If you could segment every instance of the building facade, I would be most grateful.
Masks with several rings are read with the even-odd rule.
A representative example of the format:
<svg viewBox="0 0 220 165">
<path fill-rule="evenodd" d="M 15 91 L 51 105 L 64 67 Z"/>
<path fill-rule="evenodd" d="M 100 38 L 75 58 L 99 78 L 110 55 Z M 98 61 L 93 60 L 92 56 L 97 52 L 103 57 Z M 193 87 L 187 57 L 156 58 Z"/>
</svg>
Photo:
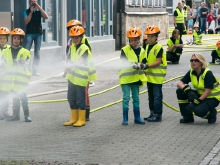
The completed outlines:
<svg viewBox="0 0 220 165">
<path fill-rule="evenodd" d="M 68 33 L 66 29 L 66 25 L 69 20 L 73 19 L 77 19 L 81 21 L 86 32 L 87 37 L 91 43 L 94 55 L 99 55 L 109 53 L 115 51 L 115 41 L 113 37 L 113 4 L 112 0 L 38 0 L 38 4 L 46 11 L 49 17 L 47 20 L 42 19 L 43 32 L 41 54 L 50 56 L 54 55 L 58 57 L 65 57 L 66 51 L 66 46 L 68 38 Z M 24 22 L 23 12 L 29 7 L 29 0 L 0 0 L 0 17 L 1 21 L 0 26 L 7 26 L 10 30 L 16 27 L 21 28 L 25 30 L 26 26 Z"/>
</svg>

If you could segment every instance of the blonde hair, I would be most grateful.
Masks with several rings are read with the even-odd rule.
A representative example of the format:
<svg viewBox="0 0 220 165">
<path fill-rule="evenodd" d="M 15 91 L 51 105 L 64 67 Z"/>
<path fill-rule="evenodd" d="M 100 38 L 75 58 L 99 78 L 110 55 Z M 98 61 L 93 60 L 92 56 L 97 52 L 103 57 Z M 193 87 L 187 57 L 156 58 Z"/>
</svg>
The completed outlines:
<svg viewBox="0 0 220 165">
<path fill-rule="evenodd" d="M 202 68 L 205 69 L 209 66 L 208 65 L 205 58 L 203 58 L 205 57 L 200 54 L 194 54 L 190 57 L 192 58 L 194 56 L 198 58 L 196 59 L 200 59 L 199 60 L 202 64 Z"/>
</svg>

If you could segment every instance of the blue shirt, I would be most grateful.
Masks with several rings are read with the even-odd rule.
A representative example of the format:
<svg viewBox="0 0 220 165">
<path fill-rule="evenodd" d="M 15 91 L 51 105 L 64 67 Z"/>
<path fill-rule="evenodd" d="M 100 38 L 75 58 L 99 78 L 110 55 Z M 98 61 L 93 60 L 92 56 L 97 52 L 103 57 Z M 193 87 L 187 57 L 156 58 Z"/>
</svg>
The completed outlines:
<svg viewBox="0 0 220 165">
<path fill-rule="evenodd" d="M 35 36 L 42 35 L 40 33 L 38 34 L 26 34 L 26 36 Z M 23 13 L 24 18 L 27 18 L 28 16 L 26 11 L 26 9 Z M 35 12 L 37 10 L 32 11 Z M 41 12 L 41 16 L 42 18 L 42 14 Z"/>
</svg>

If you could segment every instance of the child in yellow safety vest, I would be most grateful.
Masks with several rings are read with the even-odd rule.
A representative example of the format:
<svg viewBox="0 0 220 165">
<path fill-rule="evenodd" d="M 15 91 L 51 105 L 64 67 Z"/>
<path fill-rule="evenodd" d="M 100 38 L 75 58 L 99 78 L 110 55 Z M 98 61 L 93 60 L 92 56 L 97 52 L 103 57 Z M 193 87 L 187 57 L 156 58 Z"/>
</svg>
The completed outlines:
<svg viewBox="0 0 220 165">
<path fill-rule="evenodd" d="M 148 45 L 147 36 L 144 36 L 143 39 L 143 47 L 142 45 L 143 49 L 146 49 L 147 43 Z"/>
<path fill-rule="evenodd" d="M 12 84 L 11 88 L 7 87 L 11 92 L 13 95 L 13 115 L 5 120 L 10 121 L 16 121 L 20 120 L 20 101 L 23 108 L 25 120 L 27 122 L 31 122 L 31 117 L 30 119 L 29 114 L 28 99 L 25 90 L 27 87 L 29 83 L 31 77 L 31 73 L 29 69 L 29 61 L 31 57 L 30 55 L 30 51 L 20 46 L 21 42 L 23 41 L 25 36 L 25 32 L 21 29 L 19 28 L 15 28 L 15 29 L 11 31 L 12 40 L 12 44 L 10 48 L 9 49 L 5 49 L 2 51 L 3 57 L 6 62 L 9 74 L 5 75 L 4 78 L 9 79 L 10 79 L 12 75 Z"/>
<path fill-rule="evenodd" d="M 6 27 L 0 27 L 0 120 L 2 120 L 7 118 L 11 115 L 8 114 L 8 101 L 10 92 L 6 89 L 2 87 L 4 87 L 3 77 L 5 73 L 6 65 L 6 63 L 3 57 L 2 56 L 2 50 L 11 48 L 9 47 L 11 46 L 7 44 L 9 35 L 10 35 L 10 30 Z"/>
<path fill-rule="evenodd" d="M 95 83 L 93 81 L 97 80 L 97 75 L 95 71 L 95 67 L 91 61 L 90 75 L 89 77 L 90 79 L 85 91 L 86 103 L 86 121 L 89 121 L 90 120 L 89 115 L 90 117 L 90 103 L 89 94 L 88 92 L 89 86 L 93 86 L 89 84 L 91 83 L 90 82 L 94 85 Z M 76 26 L 81 26 L 82 28 L 82 23 L 80 21 L 73 19 L 68 22 L 66 27 L 68 31 L 73 27 Z M 69 58 L 70 56 L 70 47 L 72 46 L 73 42 L 72 43 L 72 39 L 71 37 L 68 41 L 66 51 L 66 55 L 67 61 L 71 58 Z M 80 41 L 83 43 L 88 47 L 91 52 L 92 52 L 91 46 L 89 41 L 88 40 L 85 36 L 86 35 L 83 35 L 83 39 Z M 68 71 L 66 68 L 65 70 L 64 77 Z"/>
<path fill-rule="evenodd" d="M 72 43 L 73 43 L 70 48 L 70 61 L 67 63 L 69 64 L 67 73 L 66 78 L 68 81 L 68 94 L 67 96 L 71 111 L 71 118 L 68 122 L 64 122 L 64 125 L 67 126 L 74 125 L 72 126 L 79 127 L 84 126 L 86 123 L 86 102 L 85 91 L 87 86 L 89 82 L 89 73 L 91 65 L 92 55 L 90 51 L 89 47 L 82 43 L 82 40 L 85 32 L 83 28 L 80 26 L 75 26 L 70 29 L 69 34 L 69 35 L 72 39 Z"/>
<path fill-rule="evenodd" d="M 147 60 L 146 66 L 143 68 L 146 69 L 147 82 L 148 94 L 149 107 L 150 111 L 150 116 L 143 119 L 148 121 L 149 122 L 160 122 L 162 119 L 162 111 L 163 113 L 162 100 L 163 96 L 162 91 L 162 85 L 165 78 L 166 73 L 167 69 L 167 65 L 166 56 L 164 51 L 162 45 L 157 42 L 158 36 L 161 30 L 157 27 L 159 26 L 151 25 L 146 28 L 145 33 L 147 36 L 148 40 L 148 44 L 145 51 L 146 51 L 146 56 Z"/>
<path fill-rule="evenodd" d="M 216 64 L 215 63 L 216 60 L 220 61 L 220 41 L 217 41 L 215 50 L 212 50 L 211 57 L 212 55 L 212 61 L 208 63 L 212 64 Z"/>
<path fill-rule="evenodd" d="M 133 104 L 134 122 L 137 124 L 145 124 L 145 122 L 141 120 L 140 116 L 139 89 L 141 87 L 147 82 L 147 79 L 144 73 L 144 63 L 146 63 L 145 53 L 144 49 L 139 46 L 140 41 L 141 33 L 140 29 L 136 27 L 132 27 L 127 31 L 127 35 L 130 44 L 122 48 L 120 58 L 122 63 L 121 64 L 121 69 L 119 72 L 120 82 L 121 88 L 122 86 L 123 98 L 122 104 L 123 108 L 123 118 L 122 125 L 128 125 L 128 114 L 129 108 L 130 92 L 130 90 L 132 94 Z M 143 67 L 140 66 L 141 62 Z"/>
<path fill-rule="evenodd" d="M 193 43 L 197 45 L 201 45 L 202 43 L 202 34 L 199 29 L 199 27 L 196 23 L 194 26 L 193 39 Z"/>
</svg>

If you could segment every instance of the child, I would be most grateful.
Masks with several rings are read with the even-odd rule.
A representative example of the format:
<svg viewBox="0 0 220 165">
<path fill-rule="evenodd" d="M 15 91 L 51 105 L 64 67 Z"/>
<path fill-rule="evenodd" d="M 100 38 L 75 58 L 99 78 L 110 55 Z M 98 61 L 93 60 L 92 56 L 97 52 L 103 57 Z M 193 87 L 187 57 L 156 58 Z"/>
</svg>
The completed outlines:
<svg viewBox="0 0 220 165">
<path fill-rule="evenodd" d="M 147 36 L 144 36 L 143 39 L 143 49 L 147 49 L 146 48 L 147 43 L 148 45 Z"/>
<path fill-rule="evenodd" d="M 90 81 L 87 86 L 86 89 L 85 93 L 86 101 L 86 121 L 87 121 L 91 120 L 89 119 L 90 113 L 90 102 L 89 95 L 88 91 L 89 87 L 90 86 L 94 86 L 96 84 L 93 81 L 97 80 L 97 76 L 95 67 L 92 62 L 91 60 L 90 76 L 89 75 Z M 80 21 L 76 20 L 73 19 L 68 22 L 66 27 L 69 32 L 70 28 L 74 27 L 75 26 L 81 26 L 82 28 L 82 23 Z M 70 38 L 68 42 L 68 44 L 66 50 L 67 60 L 71 58 L 69 58 L 70 51 L 69 51 L 72 44 L 72 39 Z M 88 48 L 89 46 L 90 51 L 92 51 L 91 48 L 90 42 L 88 40 L 85 36 L 84 34 L 83 36 L 82 43 L 84 43 Z M 64 74 L 64 76 L 66 75 L 67 71 L 67 69 Z M 90 83 L 91 81 L 91 85 L 90 84 Z M 92 60 L 94 59 L 90 59 Z"/>
<path fill-rule="evenodd" d="M 139 94 L 139 88 L 147 82 L 146 76 L 145 75 L 143 69 L 141 69 L 139 64 L 142 63 L 146 63 L 145 53 L 144 49 L 139 46 L 141 34 L 140 28 L 132 27 L 127 31 L 127 35 L 130 44 L 122 48 L 120 57 L 122 61 L 122 66 L 125 66 L 119 71 L 120 83 L 122 88 L 123 96 L 122 107 L 123 105 L 123 118 L 122 125 L 128 125 L 128 114 L 129 106 L 130 94 L 130 90 L 131 90 L 133 102 L 133 108 L 134 118 L 135 116 L 134 122 L 137 124 L 145 124 L 145 122 L 141 120 L 140 115 Z"/>
<path fill-rule="evenodd" d="M 2 51 L 3 56 L 5 60 L 13 75 L 13 85 L 11 90 L 13 94 L 13 114 L 11 117 L 7 118 L 7 121 L 16 121 L 20 120 L 20 101 L 21 101 L 24 113 L 25 121 L 26 122 L 31 122 L 31 118 L 29 116 L 29 112 L 28 101 L 27 96 L 25 92 L 25 89 L 28 85 L 30 80 L 31 74 L 30 70 L 28 68 L 29 65 L 27 61 L 30 59 L 30 51 L 29 51 L 21 46 L 20 46 L 22 41 L 24 40 L 25 34 L 23 30 L 19 28 L 15 28 L 11 33 L 12 39 L 12 44 L 10 49 L 6 49 Z"/>
<path fill-rule="evenodd" d="M 180 34 L 179 30 L 175 29 L 174 30 L 172 33 L 172 37 L 169 37 L 171 38 L 167 40 L 167 46 L 168 46 L 166 54 L 167 60 L 167 61 L 171 61 L 173 64 L 177 64 L 179 63 L 180 55 L 182 54 L 183 48 L 183 43 L 181 37 L 180 39 Z"/>
<path fill-rule="evenodd" d="M 208 15 L 207 18 L 208 25 L 209 27 L 211 23 L 214 19 L 214 16 L 212 10 L 210 10 Z"/>
<path fill-rule="evenodd" d="M 199 27 L 196 23 L 194 26 L 193 39 L 193 43 L 197 45 L 201 45 L 202 43 L 202 34 L 199 30 Z"/>
<path fill-rule="evenodd" d="M 218 59 L 220 59 L 220 41 L 217 41 L 215 50 L 212 50 L 211 57 L 212 55 L 212 61 L 208 63 L 212 64 L 215 64 L 215 61 Z"/>
<path fill-rule="evenodd" d="M 151 115 L 143 119 L 149 122 L 160 122 L 162 119 L 162 111 L 163 113 L 162 106 L 162 101 L 163 97 L 162 90 L 162 85 L 166 75 L 167 69 L 167 65 L 166 56 L 163 49 L 162 45 L 157 42 L 158 36 L 161 30 L 157 27 L 159 26 L 151 25 L 146 28 L 145 33 L 146 35 L 147 33 L 148 43 L 149 43 L 147 46 L 145 52 L 146 50 L 147 63 L 144 69 L 146 69 L 147 81 L 148 95 L 150 114 Z"/>
<path fill-rule="evenodd" d="M 5 61 L 2 56 L 2 50 L 11 48 L 9 47 L 11 46 L 7 44 L 10 33 L 9 29 L 5 27 L 0 27 L 0 70 L 1 74 L 0 77 L 1 81 L 0 88 L 0 120 L 2 120 L 8 118 L 10 116 L 7 111 L 8 111 L 8 100 L 10 91 L 10 87 L 9 83 L 4 83 L 4 79 L 3 78 L 5 70 L 6 65 Z M 12 84 L 12 79 L 8 79 L 11 83 Z"/>
<path fill-rule="evenodd" d="M 82 40 L 85 32 L 83 28 L 80 26 L 75 26 L 70 29 L 69 34 L 72 40 L 72 45 L 70 48 L 70 60 L 71 60 L 68 73 L 67 72 L 66 78 L 68 81 L 68 94 L 67 96 L 68 100 L 71 110 L 71 118 L 68 122 L 64 122 L 64 125 L 67 126 L 72 125 L 78 127 L 84 126 L 86 123 L 86 119 L 85 121 L 86 115 L 86 103 L 85 90 L 88 84 L 89 80 L 89 72 L 92 56 L 89 47 L 82 43 Z"/>
</svg>

